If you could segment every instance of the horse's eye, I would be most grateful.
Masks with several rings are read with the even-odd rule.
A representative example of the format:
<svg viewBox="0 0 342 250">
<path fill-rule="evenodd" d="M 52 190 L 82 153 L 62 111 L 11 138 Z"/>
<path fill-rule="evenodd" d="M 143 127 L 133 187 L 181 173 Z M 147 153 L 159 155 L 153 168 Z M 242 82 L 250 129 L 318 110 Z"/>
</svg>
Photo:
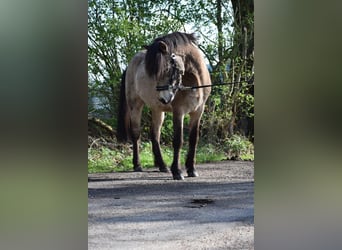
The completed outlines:
<svg viewBox="0 0 342 250">
<path fill-rule="evenodd" d="M 177 58 L 176 57 L 176 56 L 173 52 L 171 55 L 172 60 L 173 59 Z"/>
</svg>

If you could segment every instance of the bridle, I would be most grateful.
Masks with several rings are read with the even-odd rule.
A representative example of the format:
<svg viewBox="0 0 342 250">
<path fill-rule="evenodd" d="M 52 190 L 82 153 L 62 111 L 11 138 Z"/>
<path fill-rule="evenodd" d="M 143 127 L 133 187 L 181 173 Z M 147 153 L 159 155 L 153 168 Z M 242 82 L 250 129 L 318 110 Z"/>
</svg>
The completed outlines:
<svg viewBox="0 0 342 250">
<path fill-rule="evenodd" d="M 176 56 L 173 52 L 170 57 L 171 70 L 171 74 L 168 85 L 157 86 L 156 89 L 158 91 L 173 90 L 171 91 L 175 92 L 180 89 L 183 85 L 182 84 L 182 76 L 184 73 L 184 71 L 179 68 L 176 60 Z"/>
</svg>

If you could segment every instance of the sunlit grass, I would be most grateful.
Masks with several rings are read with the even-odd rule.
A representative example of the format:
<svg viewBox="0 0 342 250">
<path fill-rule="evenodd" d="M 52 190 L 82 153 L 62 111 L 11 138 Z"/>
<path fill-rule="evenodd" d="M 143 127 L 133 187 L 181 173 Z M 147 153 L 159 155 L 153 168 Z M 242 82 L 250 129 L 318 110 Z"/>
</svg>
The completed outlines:
<svg viewBox="0 0 342 250">
<path fill-rule="evenodd" d="M 245 140 L 235 136 L 219 145 L 207 144 L 202 144 L 198 145 L 196 156 L 196 163 L 205 163 L 214 162 L 231 159 L 233 157 L 239 160 L 254 160 L 254 149 L 253 144 Z M 113 150 L 104 147 L 98 148 L 92 148 L 88 149 L 88 172 L 91 173 L 128 171 L 132 171 L 133 167 L 132 162 L 132 151 L 131 147 L 127 145 L 126 147 L 119 147 Z M 154 161 L 151 142 L 142 142 L 140 146 L 140 160 L 143 168 L 154 168 Z M 170 167 L 173 159 L 173 150 L 172 146 L 161 145 L 163 158 L 167 166 Z M 188 147 L 185 144 L 181 151 L 181 164 L 184 166 Z"/>
</svg>

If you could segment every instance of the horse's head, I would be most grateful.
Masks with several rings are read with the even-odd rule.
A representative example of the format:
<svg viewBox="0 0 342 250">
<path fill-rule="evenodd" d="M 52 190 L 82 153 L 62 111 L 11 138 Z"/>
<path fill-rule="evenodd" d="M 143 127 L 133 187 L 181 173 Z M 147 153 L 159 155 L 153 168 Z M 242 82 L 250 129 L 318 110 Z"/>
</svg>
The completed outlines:
<svg viewBox="0 0 342 250">
<path fill-rule="evenodd" d="M 182 75 L 184 75 L 184 65 L 183 58 L 180 56 L 173 53 L 169 56 L 169 64 L 163 78 L 157 82 L 157 91 L 159 91 L 159 99 L 163 104 L 167 104 L 171 102 L 174 98 L 179 86 L 182 84 Z"/>
<path fill-rule="evenodd" d="M 159 99 L 162 103 L 167 104 L 173 100 L 178 88 L 181 84 L 182 80 L 182 76 L 185 70 L 183 58 L 176 50 L 172 43 L 167 43 L 161 40 L 156 40 L 150 46 L 146 46 L 147 52 L 145 59 L 145 64 L 146 72 L 156 80 L 157 84 L 157 91 L 159 91 Z"/>
</svg>

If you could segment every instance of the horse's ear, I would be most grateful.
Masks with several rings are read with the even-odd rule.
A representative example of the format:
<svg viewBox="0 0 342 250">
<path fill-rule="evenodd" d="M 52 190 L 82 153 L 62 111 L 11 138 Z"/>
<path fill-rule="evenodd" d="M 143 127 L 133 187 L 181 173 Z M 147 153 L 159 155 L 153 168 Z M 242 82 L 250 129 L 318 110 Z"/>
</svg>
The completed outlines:
<svg viewBox="0 0 342 250">
<path fill-rule="evenodd" d="M 166 54 L 168 51 L 168 47 L 166 43 L 162 41 L 159 41 L 159 50 L 164 54 Z"/>
</svg>

